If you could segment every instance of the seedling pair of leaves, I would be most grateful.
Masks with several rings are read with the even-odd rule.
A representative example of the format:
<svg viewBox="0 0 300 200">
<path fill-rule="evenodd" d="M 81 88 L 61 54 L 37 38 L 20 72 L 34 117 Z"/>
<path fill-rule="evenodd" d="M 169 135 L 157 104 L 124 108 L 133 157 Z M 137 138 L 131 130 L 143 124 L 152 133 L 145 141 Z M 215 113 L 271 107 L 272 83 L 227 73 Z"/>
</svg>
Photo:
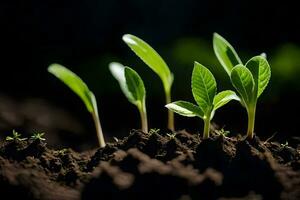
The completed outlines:
<svg viewBox="0 0 300 200">
<path fill-rule="evenodd" d="M 189 102 L 183 101 L 176 101 L 172 103 L 166 105 L 167 108 L 181 115 L 188 117 L 199 117 L 204 120 L 204 124 L 203 137 L 205 139 L 209 138 L 210 126 L 210 122 L 214 115 L 216 110 L 223 106 L 232 100 L 239 100 L 238 96 L 233 91 L 229 90 L 224 91 L 217 93 L 217 86 L 216 81 L 212 73 L 205 67 L 199 63 L 195 61 L 194 68 L 192 74 L 192 82 L 191 80 L 192 93 L 197 105 Z"/>
<path fill-rule="evenodd" d="M 148 131 L 147 113 L 146 108 L 146 92 L 143 81 L 136 71 L 135 71 L 129 67 L 126 67 L 119 63 L 113 62 L 114 63 L 110 63 L 109 68 L 111 72 L 114 77 L 119 83 L 121 89 L 124 94 L 127 98 L 129 102 L 135 105 L 138 109 L 140 114 L 142 129 L 143 132 L 147 133 Z"/>
<path fill-rule="evenodd" d="M 231 80 L 232 84 L 239 94 L 241 104 L 246 108 L 248 116 L 248 124 L 247 137 L 251 140 L 254 136 L 254 132 L 255 116 L 257 101 L 260 96 L 268 84 L 271 76 L 271 70 L 267 60 L 265 54 L 261 54 L 260 56 L 256 56 L 252 58 L 244 65 L 235 50 L 230 43 L 221 36 L 215 33 L 213 37 L 213 43 L 214 51 L 219 61 L 229 76 Z"/>
</svg>

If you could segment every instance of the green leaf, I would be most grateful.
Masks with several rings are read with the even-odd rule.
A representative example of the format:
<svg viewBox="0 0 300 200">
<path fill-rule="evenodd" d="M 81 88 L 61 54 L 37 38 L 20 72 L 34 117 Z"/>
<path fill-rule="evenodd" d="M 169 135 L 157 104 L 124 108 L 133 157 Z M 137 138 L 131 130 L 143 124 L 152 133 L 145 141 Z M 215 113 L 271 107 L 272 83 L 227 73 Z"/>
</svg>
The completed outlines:
<svg viewBox="0 0 300 200">
<path fill-rule="evenodd" d="M 195 100 L 201 109 L 206 114 L 211 108 L 212 110 L 214 96 L 215 96 L 217 88 L 215 79 L 212 73 L 205 67 L 199 63 L 195 61 L 192 76 L 192 84 L 191 82 L 192 88 L 192 92 Z"/>
<path fill-rule="evenodd" d="M 213 38 L 213 48 L 216 56 L 223 67 L 228 74 L 230 76 L 232 68 L 237 65 L 240 64 L 242 64 L 241 60 L 236 52 L 229 42 L 223 38 L 223 37 L 216 33 L 214 33 Z"/>
<path fill-rule="evenodd" d="M 232 69 L 231 76 L 231 81 L 233 85 L 239 93 L 243 99 L 246 104 L 249 104 L 250 101 L 252 101 L 252 97 L 254 86 L 254 80 L 252 75 L 250 71 L 244 66 L 240 64 L 239 64 Z"/>
<path fill-rule="evenodd" d="M 234 91 L 228 90 L 224 90 L 226 91 L 219 92 L 214 98 L 213 105 L 214 103 L 214 110 L 216 110 L 221 107 L 223 106 L 232 100 L 235 100 L 240 101 L 240 99 L 236 94 Z"/>
<path fill-rule="evenodd" d="M 131 94 L 133 98 L 137 105 L 140 101 L 140 106 L 144 105 L 142 104 L 145 100 L 146 91 L 145 90 L 144 84 L 141 78 L 136 71 L 128 67 L 125 67 L 125 77 L 128 90 Z"/>
<path fill-rule="evenodd" d="M 271 76 L 271 70 L 267 60 L 262 56 L 256 56 L 252 58 L 246 63 L 246 67 L 251 71 L 255 83 L 254 92 L 255 97 L 258 98 L 262 93 L 268 84 Z"/>
<path fill-rule="evenodd" d="M 202 110 L 197 106 L 191 103 L 184 101 L 178 101 L 170 103 L 165 106 L 166 107 L 170 110 L 174 112 L 183 116 L 189 117 L 193 117 L 197 116 L 201 118 L 205 117 L 204 116 L 204 114 Z"/>
<path fill-rule="evenodd" d="M 109 64 L 109 69 L 113 76 L 119 83 L 120 87 L 122 91 L 129 101 L 130 102 L 134 104 L 136 103 L 134 98 L 133 97 L 131 93 L 128 89 L 126 82 L 125 75 L 125 68 L 121 63 L 113 62 Z"/>
<path fill-rule="evenodd" d="M 170 91 L 172 83 L 173 83 L 173 76 L 170 71 L 167 65 L 163 59 L 161 57 L 151 46 L 141 39 L 133 35 L 127 34 L 125 34 L 122 39 L 141 60 L 149 66 L 161 79 L 163 83 L 165 91 Z"/>
<path fill-rule="evenodd" d="M 74 92 L 80 97 L 86 106 L 89 112 L 97 112 L 95 108 L 96 102 L 94 94 L 91 92 L 87 86 L 80 77 L 79 77 L 74 73 L 68 69 L 61 65 L 57 64 L 53 64 L 48 67 L 48 72 L 52 73 L 55 76 L 63 82 Z"/>
</svg>

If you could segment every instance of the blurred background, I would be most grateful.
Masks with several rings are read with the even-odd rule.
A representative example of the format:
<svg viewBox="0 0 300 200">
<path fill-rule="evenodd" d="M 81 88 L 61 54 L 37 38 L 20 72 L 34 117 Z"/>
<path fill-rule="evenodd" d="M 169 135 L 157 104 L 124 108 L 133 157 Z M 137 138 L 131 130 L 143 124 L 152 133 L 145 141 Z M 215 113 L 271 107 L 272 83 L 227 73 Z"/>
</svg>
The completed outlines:
<svg viewBox="0 0 300 200">
<path fill-rule="evenodd" d="M 120 137 L 126 136 L 132 128 L 140 128 L 138 112 L 135 107 L 129 103 L 121 92 L 118 84 L 111 75 L 108 69 L 108 64 L 113 61 L 120 62 L 135 69 L 144 80 L 147 91 L 147 103 L 149 123 L 150 127 L 165 130 L 167 111 L 164 107 L 164 96 L 161 81 L 121 40 L 123 34 L 130 33 L 142 38 L 154 47 L 166 61 L 175 77 L 172 94 L 174 100 L 183 100 L 194 101 L 190 89 L 190 78 L 195 60 L 208 67 L 216 75 L 219 91 L 232 88 L 227 75 L 215 57 L 212 46 L 212 33 L 217 32 L 226 38 L 235 48 L 244 62 L 253 56 L 265 52 L 272 68 L 272 76 L 270 84 L 258 102 L 256 122 L 256 133 L 265 139 L 275 134 L 282 141 L 299 135 L 300 62 L 300 32 L 299 7 L 291 1 L 272 2 L 257 0 L 249 1 L 175 0 L 110 0 L 66 1 L 46 0 L 42 1 L 32 0 L 25 1 L 9 0 L 2 0 L 0 4 L 0 46 L 1 50 L 0 93 L 0 139 L 4 139 L 14 128 L 27 136 L 34 132 L 46 132 L 47 143 L 55 147 L 72 147 L 78 150 L 95 147 L 97 142 L 92 119 L 80 99 L 58 80 L 46 71 L 50 63 L 60 63 L 75 72 L 86 82 L 97 97 L 102 127 L 109 141 L 113 136 Z M 246 132 L 247 116 L 245 111 L 237 102 L 232 102 L 218 111 L 213 121 L 221 127 L 230 130 L 232 135 Z M 201 132 L 203 124 L 200 119 L 183 117 L 176 115 L 176 129 L 186 129 L 193 133 Z"/>
</svg>

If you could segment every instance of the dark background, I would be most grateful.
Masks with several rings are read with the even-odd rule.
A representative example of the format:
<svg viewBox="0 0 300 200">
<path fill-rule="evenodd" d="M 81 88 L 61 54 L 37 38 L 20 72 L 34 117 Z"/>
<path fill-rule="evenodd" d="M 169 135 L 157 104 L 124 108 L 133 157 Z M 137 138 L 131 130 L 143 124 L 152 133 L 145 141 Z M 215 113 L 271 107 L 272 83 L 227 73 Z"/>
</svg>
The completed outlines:
<svg viewBox="0 0 300 200">
<path fill-rule="evenodd" d="M 86 82 L 97 97 L 102 126 L 107 138 L 124 136 L 129 133 L 130 129 L 139 127 L 138 113 L 134 106 L 128 103 L 117 84 L 108 71 L 108 64 L 115 60 L 136 69 L 144 80 L 148 95 L 147 100 L 150 127 L 164 129 L 166 124 L 166 111 L 164 107 L 164 93 L 159 78 L 137 58 L 121 40 L 122 35 L 126 33 L 134 34 L 148 42 L 158 51 L 168 64 L 175 77 L 173 89 L 173 98 L 193 101 L 190 89 L 190 78 L 195 60 L 209 67 L 217 78 L 219 90 L 231 88 L 228 78 L 214 55 L 212 48 L 212 33 L 217 32 L 226 38 L 235 48 L 244 62 L 255 55 L 265 52 L 272 67 L 272 78 L 269 86 L 258 102 L 256 126 L 256 133 L 264 138 L 274 134 L 283 141 L 294 136 L 298 136 L 300 76 L 300 32 L 299 7 L 294 3 L 287 1 L 248 1 L 241 1 L 153 0 L 149 1 L 135 0 L 98 0 L 80 1 L 30 0 L 26 1 L 2 0 L 0 4 L 0 46 L 1 50 L 0 75 L 0 135 L 3 139 L 13 128 L 27 135 L 33 132 L 45 132 L 49 144 L 55 146 L 70 146 L 78 149 L 87 148 L 97 143 L 92 120 L 80 99 L 58 80 L 47 72 L 48 65 L 55 62 L 64 65 L 76 73 Z M 213 121 L 231 131 L 232 135 L 244 133 L 247 125 L 246 112 L 238 103 L 231 103 L 217 112 Z M 202 123 L 200 119 L 183 117 L 176 115 L 176 123 L 177 129 L 185 128 L 194 133 L 202 131 Z"/>
</svg>

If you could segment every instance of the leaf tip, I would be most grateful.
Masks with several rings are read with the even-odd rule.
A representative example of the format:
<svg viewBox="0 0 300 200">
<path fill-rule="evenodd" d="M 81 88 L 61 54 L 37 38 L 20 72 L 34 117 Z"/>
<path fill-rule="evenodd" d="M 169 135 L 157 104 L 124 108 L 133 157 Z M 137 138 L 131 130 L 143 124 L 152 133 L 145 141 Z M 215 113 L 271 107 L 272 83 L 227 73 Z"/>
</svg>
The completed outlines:
<svg viewBox="0 0 300 200">
<path fill-rule="evenodd" d="M 133 35 L 129 34 L 124 34 L 126 35 L 123 35 L 122 39 L 125 43 L 133 45 L 136 45 L 137 44 L 135 40 L 133 39 Z"/>
</svg>

